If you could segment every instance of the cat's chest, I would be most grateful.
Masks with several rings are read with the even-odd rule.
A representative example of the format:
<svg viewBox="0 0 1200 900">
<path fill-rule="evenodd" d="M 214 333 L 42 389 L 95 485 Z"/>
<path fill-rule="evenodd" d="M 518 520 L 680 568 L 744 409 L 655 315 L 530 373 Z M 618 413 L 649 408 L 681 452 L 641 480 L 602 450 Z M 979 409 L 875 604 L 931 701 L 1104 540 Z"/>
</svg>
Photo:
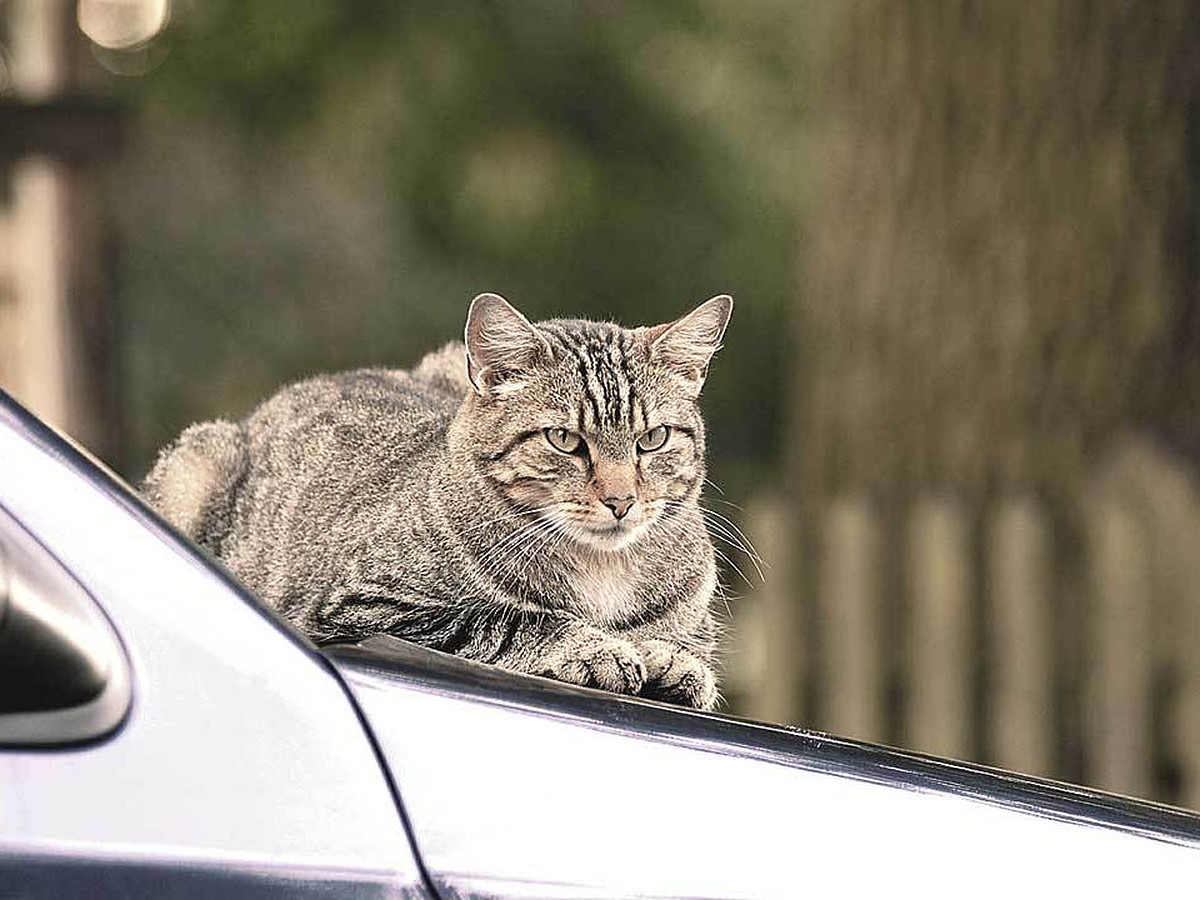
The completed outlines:
<svg viewBox="0 0 1200 900">
<path fill-rule="evenodd" d="M 630 566 L 616 562 L 598 561 L 577 571 L 571 583 L 571 587 L 581 611 L 590 619 L 603 623 L 620 621 L 628 618 L 640 603 L 634 572 Z"/>
</svg>

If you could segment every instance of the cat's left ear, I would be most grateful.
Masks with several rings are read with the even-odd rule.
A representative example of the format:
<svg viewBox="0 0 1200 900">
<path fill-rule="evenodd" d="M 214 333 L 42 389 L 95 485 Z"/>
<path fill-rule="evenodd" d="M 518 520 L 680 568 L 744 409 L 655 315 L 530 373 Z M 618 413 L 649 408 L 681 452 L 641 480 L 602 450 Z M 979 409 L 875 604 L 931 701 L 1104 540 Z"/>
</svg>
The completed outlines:
<svg viewBox="0 0 1200 900">
<path fill-rule="evenodd" d="M 697 391 L 703 383 L 711 357 L 719 348 L 732 311 L 733 301 L 729 295 L 719 295 L 708 300 L 686 315 L 673 322 L 653 327 L 647 330 L 650 344 L 650 363 L 667 367 L 696 382 Z"/>
<path fill-rule="evenodd" d="M 491 293 L 484 293 L 475 297 L 469 309 L 464 335 L 467 354 L 468 376 L 478 395 L 485 396 L 502 389 L 505 384 L 516 385 L 516 380 L 539 361 L 550 358 L 550 349 L 545 339 L 527 319 L 501 296 Z"/>
</svg>

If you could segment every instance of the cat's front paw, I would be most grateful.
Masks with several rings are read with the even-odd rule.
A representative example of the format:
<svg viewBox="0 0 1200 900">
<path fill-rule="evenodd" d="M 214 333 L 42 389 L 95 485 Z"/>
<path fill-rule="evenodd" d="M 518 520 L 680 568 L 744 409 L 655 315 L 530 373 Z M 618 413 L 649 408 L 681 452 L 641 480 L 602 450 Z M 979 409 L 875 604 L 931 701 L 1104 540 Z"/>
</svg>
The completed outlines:
<svg viewBox="0 0 1200 900">
<path fill-rule="evenodd" d="M 638 646 L 646 666 L 646 678 L 641 694 L 648 698 L 704 710 L 713 710 L 717 699 L 716 678 L 712 668 L 695 655 L 667 641 L 656 639 L 641 642 Z"/>
<path fill-rule="evenodd" d="M 587 629 L 560 642 L 545 658 L 537 674 L 574 684 L 625 694 L 636 695 L 641 691 L 646 677 L 646 669 L 640 652 L 632 643 L 606 634 L 596 629 Z"/>
</svg>

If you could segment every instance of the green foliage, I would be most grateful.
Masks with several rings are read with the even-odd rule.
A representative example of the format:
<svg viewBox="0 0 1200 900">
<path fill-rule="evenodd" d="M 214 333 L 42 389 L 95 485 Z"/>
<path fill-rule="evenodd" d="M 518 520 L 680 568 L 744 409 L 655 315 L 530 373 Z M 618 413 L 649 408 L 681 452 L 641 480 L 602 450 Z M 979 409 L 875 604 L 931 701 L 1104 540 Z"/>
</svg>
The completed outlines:
<svg viewBox="0 0 1200 900">
<path fill-rule="evenodd" d="M 708 388 L 718 473 L 756 478 L 773 462 L 786 392 L 784 314 L 794 287 L 799 210 L 802 26 L 796 7 L 762 3 L 745 9 L 693 2 L 604 4 L 320 2 L 208 0 L 183 10 L 167 37 L 166 63 L 132 87 L 144 139 L 139 153 L 117 180 L 124 198 L 135 444 L 129 468 L 144 467 L 152 447 L 193 417 L 237 413 L 280 381 L 312 370 L 387 361 L 398 366 L 457 334 L 470 295 L 484 289 L 503 292 L 531 316 L 584 315 L 640 323 L 668 320 L 715 293 L 731 292 L 739 301 L 726 347 Z"/>
</svg>

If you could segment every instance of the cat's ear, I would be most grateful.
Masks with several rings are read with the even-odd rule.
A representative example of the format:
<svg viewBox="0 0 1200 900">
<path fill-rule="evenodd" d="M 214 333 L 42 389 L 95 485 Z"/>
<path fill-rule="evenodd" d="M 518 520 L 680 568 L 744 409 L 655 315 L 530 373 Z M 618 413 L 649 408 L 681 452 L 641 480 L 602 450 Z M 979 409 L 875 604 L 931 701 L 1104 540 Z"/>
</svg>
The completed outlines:
<svg viewBox="0 0 1200 900">
<path fill-rule="evenodd" d="M 686 315 L 676 321 L 647 329 L 651 363 L 669 368 L 697 383 L 697 389 L 703 383 L 711 357 L 719 348 L 732 311 L 733 301 L 729 295 L 719 295 L 708 300 Z"/>
<path fill-rule="evenodd" d="M 484 293 L 475 297 L 470 306 L 464 333 L 467 356 L 468 376 L 477 393 L 483 397 L 505 383 L 511 384 L 540 361 L 550 357 L 549 345 L 528 320 L 501 296 L 491 293 Z"/>
</svg>

